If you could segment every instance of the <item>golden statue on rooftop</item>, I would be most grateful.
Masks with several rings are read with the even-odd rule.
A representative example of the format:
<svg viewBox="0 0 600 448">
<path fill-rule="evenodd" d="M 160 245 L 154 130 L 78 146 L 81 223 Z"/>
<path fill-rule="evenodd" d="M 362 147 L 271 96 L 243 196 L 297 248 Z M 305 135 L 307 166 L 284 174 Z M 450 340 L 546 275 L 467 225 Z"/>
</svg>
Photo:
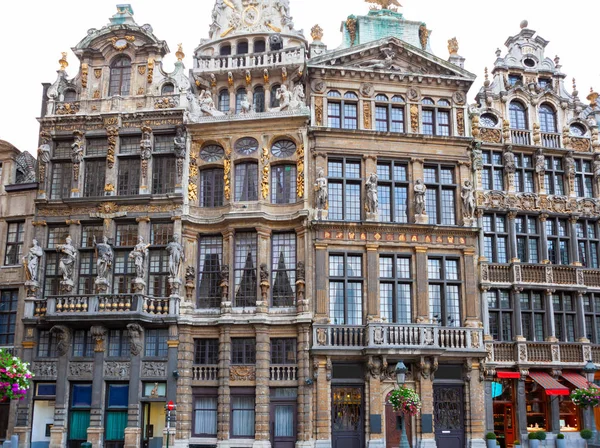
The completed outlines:
<svg viewBox="0 0 600 448">
<path fill-rule="evenodd" d="M 60 60 L 58 61 L 60 65 L 60 71 L 65 71 L 69 64 L 68 65 L 67 58 L 67 52 L 62 52 L 61 55 L 62 56 Z"/>
<path fill-rule="evenodd" d="M 393 11 L 397 11 L 397 7 L 402 7 L 402 5 L 397 1 L 399 0 L 365 0 L 366 2 L 371 4 L 380 6 L 381 9 L 387 9 Z M 373 6 L 372 9 L 376 9 L 376 6 Z"/>
</svg>

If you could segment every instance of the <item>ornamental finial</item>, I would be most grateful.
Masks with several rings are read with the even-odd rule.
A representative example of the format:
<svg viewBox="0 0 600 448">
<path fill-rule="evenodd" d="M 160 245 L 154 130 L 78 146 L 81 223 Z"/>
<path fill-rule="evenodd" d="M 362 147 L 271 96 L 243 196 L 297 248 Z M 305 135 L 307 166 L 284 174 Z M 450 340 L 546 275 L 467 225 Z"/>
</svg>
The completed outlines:
<svg viewBox="0 0 600 448">
<path fill-rule="evenodd" d="M 370 8 L 373 9 L 377 9 L 378 5 L 381 9 L 385 9 L 393 11 L 397 11 L 397 7 L 402 7 L 402 5 L 397 1 L 399 0 L 365 0 L 365 2 L 375 5 Z"/>
<path fill-rule="evenodd" d="M 62 56 L 60 60 L 58 61 L 60 65 L 60 71 L 65 71 L 65 70 L 68 66 L 69 65 L 67 59 L 67 52 L 62 52 L 61 54 Z"/>
<path fill-rule="evenodd" d="M 317 24 L 311 28 L 311 36 L 314 42 L 315 41 L 321 41 L 323 36 L 323 29 Z"/>
<path fill-rule="evenodd" d="M 457 55 L 459 50 L 459 45 L 456 36 L 448 41 L 448 48 L 450 55 Z"/>
<path fill-rule="evenodd" d="M 185 57 L 185 53 L 183 52 L 182 43 L 178 44 L 178 50 L 176 53 L 177 60 L 181 62 Z"/>
<path fill-rule="evenodd" d="M 587 99 L 590 103 L 591 108 L 592 107 L 596 107 L 598 100 L 598 99 L 600 96 L 597 92 L 595 92 L 593 88 L 590 88 L 590 93 L 587 97 Z"/>
</svg>

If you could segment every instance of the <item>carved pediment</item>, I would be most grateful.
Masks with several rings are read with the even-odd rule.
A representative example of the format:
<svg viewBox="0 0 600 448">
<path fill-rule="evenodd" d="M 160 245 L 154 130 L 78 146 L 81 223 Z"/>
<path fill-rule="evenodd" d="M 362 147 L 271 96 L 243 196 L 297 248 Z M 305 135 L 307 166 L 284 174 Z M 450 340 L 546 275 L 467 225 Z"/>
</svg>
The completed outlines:
<svg viewBox="0 0 600 448">
<path fill-rule="evenodd" d="M 336 67 L 342 69 L 360 69 L 373 70 L 410 75 L 451 76 L 472 79 L 476 76 L 457 66 L 396 38 L 386 38 L 378 41 L 331 52 L 319 57 L 311 59 L 308 64 L 312 67 L 329 68 Z"/>
</svg>

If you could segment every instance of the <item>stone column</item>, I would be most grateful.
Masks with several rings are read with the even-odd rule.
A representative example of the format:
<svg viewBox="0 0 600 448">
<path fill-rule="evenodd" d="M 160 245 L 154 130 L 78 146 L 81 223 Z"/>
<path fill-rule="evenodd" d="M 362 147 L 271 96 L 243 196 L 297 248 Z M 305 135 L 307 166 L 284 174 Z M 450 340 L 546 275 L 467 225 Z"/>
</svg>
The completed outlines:
<svg viewBox="0 0 600 448">
<path fill-rule="evenodd" d="M 586 325 L 585 316 L 584 299 L 584 295 L 581 291 L 577 293 L 576 306 L 577 316 L 576 335 L 578 342 L 587 343 L 591 343 L 587 337 L 588 331 Z M 584 362 L 588 362 L 585 359 Z"/>
<path fill-rule="evenodd" d="M 367 322 L 373 319 L 380 320 L 380 306 L 378 285 L 379 273 L 378 244 L 367 244 L 367 264 L 366 268 L 367 276 Z"/>
<path fill-rule="evenodd" d="M 552 433 L 556 434 L 560 432 L 560 406 L 559 397 L 555 395 L 551 396 L 547 396 L 547 398 L 550 402 L 551 419 L 551 423 Z M 561 374 L 561 370 L 554 370 L 550 373 L 555 380 L 558 380 Z"/>
<path fill-rule="evenodd" d="M 539 228 L 540 236 L 541 248 L 540 259 L 543 264 L 549 264 L 548 251 L 548 246 L 546 230 L 546 223 L 548 216 L 547 214 L 542 214 L 539 216 L 540 230 Z"/>
<path fill-rule="evenodd" d="M 577 266 L 582 266 L 582 260 L 579 259 L 579 253 L 577 233 L 577 223 L 580 217 L 576 215 L 572 215 L 569 219 L 570 224 L 571 228 L 570 230 L 571 234 L 571 238 L 569 240 L 569 248 L 571 264 Z"/>
<path fill-rule="evenodd" d="M 92 326 L 90 331 L 95 341 L 94 354 L 94 364 L 92 390 L 92 397 L 90 421 L 90 425 L 87 432 L 87 441 L 92 443 L 92 448 L 101 448 L 103 445 L 103 440 L 104 430 L 103 425 L 104 421 L 103 416 L 103 394 L 104 386 L 103 381 L 104 367 L 105 345 L 107 334 L 106 328 L 99 326 Z M 57 398 L 58 396 L 58 387 L 57 389 Z"/>
<path fill-rule="evenodd" d="M 270 397 L 269 390 L 270 343 L 268 327 L 265 325 L 256 325 L 255 329 L 256 333 L 256 371 L 255 414 L 255 441 L 252 448 L 270 448 L 269 411 Z"/>
<path fill-rule="evenodd" d="M 517 248 L 516 223 L 517 212 L 511 210 L 508 214 L 508 221 L 509 243 L 509 252 L 508 257 L 511 263 L 519 263 L 520 261 Z"/>
<path fill-rule="evenodd" d="M 331 385 L 327 370 L 327 366 L 328 360 L 322 356 L 313 358 L 314 367 L 317 376 L 316 407 L 316 441 L 315 448 L 331 448 L 332 444 L 331 435 Z"/>
<path fill-rule="evenodd" d="M 519 293 L 523 290 L 519 288 L 514 288 L 510 293 L 512 300 L 514 312 L 514 339 L 518 341 L 520 340 L 524 341 L 522 324 L 521 311 L 521 306 L 519 297 Z"/>
<path fill-rule="evenodd" d="M 316 298 L 315 317 L 316 321 L 324 321 L 328 318 L 329 312 L 329 307 L 327 285 L 327 244 L 315 243 L 315 249 L 316 253 L 315 260 L 315 272 L 321 273 L 324 275 L 317 275 L 315 279 Z"/>
<path fill-rule="evenodd" d="M 218 372 L 219 378 L 218 401 L 218 412 L 217 416 L 218 432 L 217 436 L 218 440 L 217 447 L 229 448 L 230 418 L 230 382 L 229 371 L 231 356 L 231 343 L 230 330 L 229 326 L 220 326 L 219 349 L 219 368 Z"/>
<path fill-rule="evenodd" d="M 518 430 L 519 436 L 519 440 L 527 440 L 527 418 L 525 386 L 525 379 L 529 371 L 521 371 L 521 379 L 517 380 L 517 392 L 516 396 L 517 414 Z"/>
<path fill-rule="evenodd" d="M 144 341 L 143 328 L 137 324 L 129 324 L 136 326 L 135 330 L 141 330 L 139 338 L 130 338 L 130 347 L 131 351 L 129 383 L 128 410 L 128 421 L 126 429 L 125 427 L 124 444 L 124 448 L 139 448 L 141 436 L 141 420 L 140 416 L 141 412 L 140 400 L 141 396 L 140 391 L 141 363 L 141 357 L 143 354 Z"/>
<path fill-rule="evenodd" d="M 168 348 L 167 369 L 167 381 L 166 402 L 172 401 L 177 406 L 177 390 L 179 371 L 177 370 L 178 364 L 178 355 L 179 341 L 178 326 L 174 324 L 169 326 L 169 338 L 167 341 Z M 177 425 L 179 414 L 177 407 L 174 411 L 171 411 L 171 424 L 168 435 L 171 445 L 176 439 Z M 164 437 L 163 441 L 166 442 L 167 432 L 167 428 L 163 430 Z"/>
<path fill-rule="evenodd" d="M 476 270 L 477 262 L 475 249 L 469 248 L 464 250 L 464 259 L 465 273 L 464 277 L 465 281 L 465 294 L 469 296 L 477 291 L 477 278 L 478 276 Z M 465 326 L 479 328 L 481 321 L 480 307 L 476 300 L 465 300 Z M 476 298 L 478 294 L 474 294 L 472 297 Z M 427 283 L 424 280 L 423 282 L 427 288 Z M 416 277 L 424 279 L 428 277 Z"/>
<path fill-rule="evenodd" d="M 546 290 L 544 298 L 545 299 L 545 303 L 546 331 L 546 341 L 551 342 L 557 342 L 555 324 L 554 310 L 552 296 L 556 290 Z"/>
<path fill-rule="evenodd" d="M 381 363 L 379 363 L 379 368 L 370 368 L 370 374 L 368 374 L 368 385 L 367 383 L 369 397 L 368 404 L 368 414 L 364 416 L 368 423 L 370 415 L 379 415 L 382 421 L 381 428 L 381 432 L 377 433 L 373 433 L 372 428 L 369 432 L 368 437 L 368 448 L 385 448 L 384 433 L 384 426 L 385 414 L 381 383 L 380 377 L 381 373 Z M 375 362 L 380 362 L 378 357 Z M 370 360 L 370 367 L 372 365 Z"/>
<path fill-rule="evenodd" d="M 194 342 L 191 331 L 191 326 L 187 325 L 178 327 L 179 335 L 178 360 L 177 369 L 180 375 L 177 384 L 177 412 L 178 410 L 176 429 L 177 427 L 176 439 L 186 441 L 191 437 L 192 427 L 192 408 L 193 410 L 192 380 L 193 376 L 192 369 L 194 358 Z"/>
<path fill-rule="evenodd" d="M 416 266 L 415 279 L 422 279 L 422 281 L 416 281 L 416 323 L 429 323 L 430 319 L 429 294 L 428 283 L 424 280 L 428 278 L 427 253 L 427 247 L 415 247 L 416 256 L 415 258 Z"/>
</svg>

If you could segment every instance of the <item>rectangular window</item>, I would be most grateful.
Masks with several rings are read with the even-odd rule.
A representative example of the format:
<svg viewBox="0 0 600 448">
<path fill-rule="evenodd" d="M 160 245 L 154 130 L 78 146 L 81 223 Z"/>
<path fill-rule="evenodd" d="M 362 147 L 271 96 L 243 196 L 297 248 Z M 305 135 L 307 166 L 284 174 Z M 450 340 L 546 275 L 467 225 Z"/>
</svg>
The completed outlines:
<svg viewBox="0 0 600 448">
<path fill-rule="evenodd" d="M 245 232 L 241 233 L 237 233 L 235 237 L 235 266 L 234 270 L 235 280 L 235 301 L 234 306 L 239 307 L 251 307 L 256 306 L 256 300 L 258 292 L 257 287 L 257 236 L 255 232 Z"/>
<path fill-rule="evenodd" d="M 575 186 L 575 192 L 578 197 L 585 197 L 590 198 L 594 197 L 593 186 L 593 177 L 592 161 L 588 160 L 580 159 L 576 159 L 575 162 L 576 169 Z"/>
<path fill-rule="evenodd" d="M 431 322 L 442 326 L 459 327 L 461 323 L 460 302 L 460 288 L 461 284 L 459 272 L 459 260 L 443 257 L 428 258 L 429 297 L 430 301 L 430 318 Z"/>
<path fill-rule="evenodd" d="M 290 204 L 296 202 L 297 185 L 296 184 L 297 180 L 296 169 L 296 165 L 277 165 L 272 166 L 271 179 L 271 203 L 276 204 Z"/>
<path fill-rule="evenodd" d="M 297 342 L 295 338 L 273 338 L 271 341 L 271 364 L 297 364 L 297 359 L 296 350 Z"/>
<path fill-rule="evenodd" d="M 239 202 L 252 201 L 258 201 L 258 163 L 239 163 L 235 165 L 235 201 Z"/>
<path fill-rule="evenodd" d="M 54 147 L 52 157 L 56 159 L 71 159 L 72 148 L 73 140 L 61 140 L 57 141 L 54 141 Z"/>
<path fill-rule="evenodd" d="M 168 329 L 145 329 L 145 357 L 166 357 L 168 352 L 167 339 L 168 341 Z"/>
<path fill-rule="evenodd" d="M 128 422 L 128 402 L 129 388 L 128 384 L 107 384 L 106 416 L 105 427 L 105 438 L 107 442 L 120 442 L 124 441 L 125 430 Z"/>
<path fill-rule="evenodd" d="M 0 290 L 0 345 L 14 345 L 14 339 L 18 301 L 18 290 Z"/>
<path fill-rule="evenodd" d="M 524 263 L 539 263 L 539 243 L 540 239 L 538 222 L 536 217 L 528 216 L 517 216 L 515 220 L 517 245 L 517 258 Z"/>
<path fill-rule="evenodd" d="M 363 284 L 362 261 L 362 255 L 342 254 L 329 254 L 329 284 L 330 318 L 331 322 L 335 325 L 362 325 L 362 292 Z"/>
<path fill-rule="evenodd" d="M 508 230 L 506 221 L 507 219 L 505 215 L 497 214 L 487 214 L 483 216 L 484 244 L 484 255 L 490 262 L 497 263 L 508 263 Z"/>
<path fill-rule="evenodd" d="M 583 302 L 585 315 L 586 337 L 593 344 L 600 344 L 600 295 L 594 294 L 588 294 L 583 296 Z"/>
<path fill-rule="evenodd" d="M 106 162 L 104 159 L 98 160 L 87 160 L 86 158 L 85 165 L 84 190 L 84 197 L 99 197 L 104 196 Z"/>
<path fill-rule="evenodd" d="M 496 341 L 513 342 L 513 334 L 512 317 L 513 315 L 512 302 L 509 291 L 501 290 L 491 290 L 487 292 L 487 296 L 489 315 L 490 333 L 494 340 Z"/>
<path fill-rule="evenodd" d="M 376 130 L 382 132 L 388 132 L 389 130 L 388 105 L 377 105 L 375 109 L 375 116 Z"/>
<path fill-rule="evenodd" d="M 329 188 L 329 211 L 328 218 L 331 220 L 360 221 L 361 217 L 361 181 L 360 170 L 361 166 L 360 161 L 343 160 L 328 160 L 328 166 Z"/>
<path fill-rule="evenodd" d="M 160 157 L 154 157 L 152 162 L 153 166 L 152 181 L 152 194 L 169 194 L 174 193 L 176 180 L 176 161 L 174 157 L 162 156 Z"/>
<path fill-rule="evenodd" d="M 429 216 L 429 224 L 456 225 L 455 199 L 456 191 L 456 185 L 454 179 L 454 168 L 435 165 L 433 166 L 424 166 L 424 181 L 427 188 L 426 195 L 426 211 Z"/>
<path fill-rule="evenodd" d="M 255 398 L 253 389 L 245 390 L 247 389 L 231 388 L 231 433 L 232 437 L 243 438 L 254 438 L 255 430 Z"/>
<path fill-rule="evenodd" d="M 219 308 L 221 301 L 221 269 L 222 263 L 223 241 L 222 236 L 201 236 L 199 246 L 199 254 L 200 258 L 199 262 L 198 281 L 198 297 L 197 308 Z"/>
<path fill-rule="evenodd" d="M 504 186 L 503 178 L 504 172 L 504 168 L 502 158 L 502 153 L 497 151 L 482 151 L 483 164 L 482 181 L 483 189 L 488 190 L 493 190 L 504 191 Z"/>
<path fill-rule="evenodd" d="M 38 351 L 38 358 L 53 358 L 57 357 L 56 346 L 56 340 L 53 333 L 47 330 L 39 330 Z"/>
<path fill-rule="evenodd" d="M 137 242 L 137 238 L 138 228 L 137 224 L 117 224 L 116 231 L 116 243 L 114 249 L 114 260 L 113 293 L 124 294 L 128 294 L 133 293 L 133 287 L 132 283 L 135 278 L 135 269 L 134 260 L 129 257 L 131 251 Z"/>
<path fill-rule="evenodd" d="M 194 364 L 201 365 L 214 365 L 218 364 L 219 354 L 219 339 L 194 339 Z"/>
<path fill-rule="evenodd" d="M 294 306 L 295 302 L 296 264 L 296 233 L 272 234 L 272 305 L 275 307 L 289 307 Z"/>
<path fill-rule="evenodd" d="M 85 225 L 82 229 L 81 248 L 94 248 L 94 241 L 101 244 L 104 233 L 103 232 L 103 225 Z"/>
<path fill-rule="evenodd" d="M 169 223 L 152 223 L 150 243 L 151 244 L 149 256 L 149 295 L 156 297 L 167 297 L 167 282 L 169 274 L 169 266 L 168 268 L 169 257 L 166 248 L 167 244 L 171 241 L 173 234 L 173 224 Z"/>
<path fill-rule="evenodd" d="M 108 357 L 130 357 L 130 347 L 128 330 L 110 330 L 108 336 Z"/>
<path fill-rule="evenodd" d="M 599 257 L 600 240 L 598 230 L 598 224 L 596 221 L 586 220 L 581 220 L 576 223 L 579 256 L 579 260 L 584 267 L 597 269 L 600 268 Z"/>
<path fill-rule="evenodd" d="M 79 285 L 78 290 L 80 294 L 89 295 L 95 292 L 94 282 L 97 274 L 96 269 L 96 262 L 93 250 L 87 249 L 89 250 L 80 250 L 79 257 L 79 279 L 78 277 Z"/>
<path fill-rule="evenodd" d="M 90 331 L 86 330 L 75 330 L 73 333 L 73 352 L 72 350 L 73 357 L 94 357 L 94 344 L 92 336 Z"/>
<path fill-rule="evenodd" d="M 224 171 L 221 167 L 212 169 L 202 170 L 200 174 L 200 206 L 208 208 L 215 207 L 219 207 L 223 205 L 224 197 Z"/>
<path fill-rule="evenodd" d="M 344 123 L 343 128 L 352 130 L 358 128 L 358 107 L 357 103 L 353 103 L 343 102 L 343 109 L 344 113 L 343 122 Z"/>
<path fill-rule="evenodd" d="M 547 156 L 545 159 L 545 177 L 544 177 L 546 193 L 550 195 L 565 195 L 564 182 L 564 171 L 561 157 Z"/>
<path fill-rule="evenodd" d="M 381 255 L 379 258 L 379 277 L 380 309 L 381 317 L 386 319 L 387 322 L 391 322 L 403 324 L 408 324 L 412 323 L 411 298 L 412 278 L 411 271 L 411 257 L 402 255 Z"/>
<path fill-rule="evenodd" d="M 50 227 L 48 230 L 48 241 L 47 248 L 45 251 L 45 256 L 46 260 L 45 265 L 44 294 L 47 295 L 58 295 L 60 290 L 60 282 L 62 278 L 59 271 L 59 266 L 60 254 L 56 251 L 56 247 L 60 244 L 64 244 L 66 238 L 69 234 L 69 227 Z"/>
<path fill-rule="evenodd" d="M 174 144 L 175 134 L 160 134 L 154 136 L 154 145 L 153 152 L 170 152 L 174 151 Z"/>
<path fill-rule="evenodd" d="M 442 136 L 450 136 L 450 112 L 448 111 L 438 110 L 437 115 L 437 135 Z"/>
<path fill-rule="evenodd" d="M 103 157 L 107 155 L 108 147 L 108 138 L 87 138 L 86 145 L 86 156 Z"/>
<path fill-rule="evenodd" d="M 253 338 L 231 338 L 231 361 L 232 365 L 254 365 L 256 362 L 256 340 Z"/>
<path fill-rule="evenodd" d="M 380 221 L 386 222 L 407 223 L 408 209 L 408 180 L 407 171 L 408 167 L 405 163 L 391 162 L 378 162 L 377 167 L 378 183 L 379 217 Z"/>
<path fill-rule="evenodd" d="M 518 153 L 515 153 L 515 163 L 516 167 L 515 178 L 515 188 L 517 192 L 528 193 L 534 193 L 534 170 L 533 161 L 531 156 Z"/>
<path fill-rule="evenodd" d="M 523 331 L 523 337 L 528 341 L 544 342 L 546 333 L 544 324 L 545 312 L 542 295 L 538 292 L 530 292 L 519 293 L 519 298 L 521 309 L 521 315 Z"/>
<path fill-rule="evenodd" d="M 404 114 L 404 107 L 396 106 L 391 106 L 391 132 L 405 133 Z"/>
<path fill-rule="evenodd" d="M 140 150 L 141 136 L 137 135 L 135 136 L 122 136 L 120 139 L 120 145 L 119 154 L 139 154 Z"/>
<path fill-rule="evenodd" d="M 552 295 L 555 326 L 556 336 L 559 341 L 564 342 L 575 342 L 576 308 L 573 296 L 568 293 L 560 292 L 560 293 Z"/>
<path fill-rule="evenodd" d="M 426 135 L 434 135 L 434 111 L 429 109 L 422 109 L 422 133 Z"/>
<path fill-rule="evenodd" d="M 215 388 L 203 388 L 199 390 L 195 388 L 194 393 L 193 424 L 193 430 L 192 432 L 194 437 L 216 437 L 217 433 L 217 416 L 218 390 Z"/>
<path fill-rule="evenodd" d="M 21 264 L 23 255 L 24 227 L 24 222 L 14 222 L 8 223 L 8 227 L 4 265 L 9 266 Z"/>
<path fill-rule="evenodd" d="M 140 175 L 141 169 L 140 160 L 137 158 L 119 158 L 118 169 L 118 196 L 131 196 L 139 194 Z"/>
<path fill-rule="evenodd" d="M 70 197 L 72 185 L 72 162 L 52 162 L 52 177 L 50 191 L 50 199 L 65 199 Z"/>
<path fill-rule="evenodd" d="M 87 441 L 87 430 L 90 424 L 90 417 L 92 394 L 92 384 L 88 383 L 71 383 L 71 391 L 69 415 L 68 434 L 69 446 L 80 446 L 80 444 Z"/>
<path fill-rule="evenodd" d="M 570 263 L 569 254 L 569 224 L 566 219 L 552 218 L 548 218 L 546 222 L 546 229 L 548 249 L 548 255 L 549 259 L 552 264 L 560 264 L 567 265 Z"/>
<path fill-rule="evenodd" d="M 341 103 L 334 102 L 328 101 L 328 127 L 335 128 L 341 128 Z"/>
</svg>

